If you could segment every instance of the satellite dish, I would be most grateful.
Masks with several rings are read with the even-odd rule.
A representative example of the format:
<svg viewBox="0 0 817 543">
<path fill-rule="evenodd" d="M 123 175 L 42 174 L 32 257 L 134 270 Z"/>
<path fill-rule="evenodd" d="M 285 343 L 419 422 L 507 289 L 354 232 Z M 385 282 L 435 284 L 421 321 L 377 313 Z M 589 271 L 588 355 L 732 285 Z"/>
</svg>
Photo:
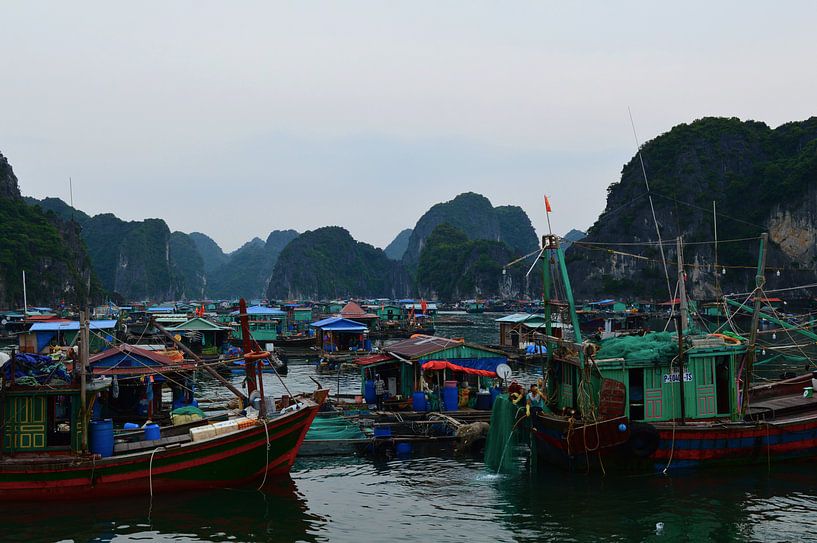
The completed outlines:
<svg viewBox="0 0 817 543">
<path fill-rule="evenodd" d="M 511 377 L 512 373 L 512 369 L 509 365 L 502 363 L 504 364 L 499 364 L 496 368 L 496 372 L 498 377 L 503 380 L 507 380 Z"/>
</svg>

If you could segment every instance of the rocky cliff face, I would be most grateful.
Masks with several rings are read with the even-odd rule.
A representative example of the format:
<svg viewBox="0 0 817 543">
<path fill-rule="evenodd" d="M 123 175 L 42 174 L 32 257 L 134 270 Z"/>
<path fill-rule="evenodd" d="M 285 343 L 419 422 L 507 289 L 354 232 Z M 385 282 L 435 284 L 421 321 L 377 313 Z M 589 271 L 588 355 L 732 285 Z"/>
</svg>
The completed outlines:
<svg viewBox="0 0 817 543">
<path fill-rule="evenodd" d="M 99 296 L 99 289 L 92 275 L 89 259 L 79 235 L 79 225 L 61 220 L 55 213 L 46 213 L 38 207 L 28 205 L 21 197 L 17 179 L 6 158 L 0 153 L 0 308 L 15 308 L 23 306 L 22 271 L 26 271 L 28 303 L 34 305 L 84 304 L 96 301 Z"/>
<path fill-rule="evenodd" d="M 521 208 L 514 206 L 505 206 L 494 208 L 490 201 L 482 195 L 470 192 L 461 194 L 450 201 L 434 205 L 419 219 L 410 237 L 403 260 L 409 269 L 415 269 L 426 240 L 435 228 L 441 224 L 447 224 L 456 228 L 465 233 L 472 240 L 502 241 L 520 255 L 534 250 L 538 245 L 537 237 L 527 216 Z"/>
<path fill-rule="evenodd" d="M 411 228 L 402 230 L 389 245 L 384 248 L 384 252 L 390 259 L 398 261 L 402 259 L 408 247 L 409 240 L 413 231 Z"/>
<path fill-rule="evenodd" d="M 287 245 L 280 255 L 274 269 L 267 293 L 268 297 L 274 299 L 325 299 L 360 296 L 397 298 L 406 296 L 410 290 L 409 278 L 401 264 L 388 259 L 383 251 L 367 244 L 355 241 L 346 229 L 338 227 L 325 227 L 304 233 Z"/>
<path fill-rule="evenodd" d="M 770 232 L 768 268 L 781 269 L 781 275 L 768 274 L 769 288 L 814 282 L 817 247 L 817 117 L 771 129 L 763 123 L 734 119 L 708 118 L 678 126 L 642 146 L 642 151 L 673 287 L 677 279 L 675 238 L 682 235 L 685 241 L 684 259 L 688 276 L 687 288 L 696 299 L 708 299 L 725 292 L 744 291 L 752 287 L 757 255 L 757 238 L 762 231 Z M 583 240 L 567 251 L 574 292 L 581 298 L 611 296 L 668 300 L 669 296 L 643 177 L 637 155 L 623 167 L 621 181 L 609 187 L 607 207 Z M 713 201 L 717 210 L 717 232 L 720 242 L 715 253 Z"/>
</svg>

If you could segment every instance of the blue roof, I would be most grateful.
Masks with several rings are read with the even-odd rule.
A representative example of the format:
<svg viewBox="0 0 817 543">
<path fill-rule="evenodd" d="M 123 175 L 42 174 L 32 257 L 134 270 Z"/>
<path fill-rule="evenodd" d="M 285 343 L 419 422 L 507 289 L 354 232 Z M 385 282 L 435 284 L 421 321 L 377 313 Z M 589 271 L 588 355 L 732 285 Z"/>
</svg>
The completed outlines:
<svg viewBox="0 0 817 543">
<path fill-rule="evenodd" d="M 53 331 L 74 331 L 79 330 L 79 321 L 72 321 L 64 322 L 56 321 L 54 322 L 46 322 L 34 323 L 29 330 L 30 332 Z M 91 320 L 89 323 L 89 329 L 111 329 L 116 327 L 117 321 L 115 320 Z"/>
<path fill-rule="evenodd" d="M 256 305 L 258 306 L 247 307 L 247 315 L 276 315 L 283 316 L 287 313 L 277 308 L 272 308 L 264 306 Z M 239 315 L 241 311 L 237 310 L 230 313 L 230 315 Z"/>
<path fill-rule="evenodd" d="M 310 324 L 310 326 L 324 330 L 332 331 L 361 332 L 367 331 L 369 329 L 365 325 L 358 322 L 340 317 L 331 317 Z"/>
<path fill-rule="evenodd" d="M 174 312 L 176 308 L 172 307 L 161 307 L 155 306 L 147 309 L 148 312 Z"/>
<path fill-rule="evenodd" d="M 589 306 L 590 305 L 609 305 L 615 303 L 615 299 L 606 299 L 594 302 L 590 302 Z"/>
</svg>

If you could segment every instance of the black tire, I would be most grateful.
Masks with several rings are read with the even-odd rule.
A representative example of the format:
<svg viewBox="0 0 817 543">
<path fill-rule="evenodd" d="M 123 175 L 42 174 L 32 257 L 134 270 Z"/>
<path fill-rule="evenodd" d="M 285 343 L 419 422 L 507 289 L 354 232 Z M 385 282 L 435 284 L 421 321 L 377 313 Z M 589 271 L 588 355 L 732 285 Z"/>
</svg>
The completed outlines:
<svg viewBox="0 0 817 543">
<path fill-rule="evenodd" d="M 628 445 L 633 454 L 640 458 L 645 458 L 651 456 L 658 448 L 660 441 L 660 435 L 656 428 L 648 424 L 633 424 L 629 440 Z"/>
</svg>

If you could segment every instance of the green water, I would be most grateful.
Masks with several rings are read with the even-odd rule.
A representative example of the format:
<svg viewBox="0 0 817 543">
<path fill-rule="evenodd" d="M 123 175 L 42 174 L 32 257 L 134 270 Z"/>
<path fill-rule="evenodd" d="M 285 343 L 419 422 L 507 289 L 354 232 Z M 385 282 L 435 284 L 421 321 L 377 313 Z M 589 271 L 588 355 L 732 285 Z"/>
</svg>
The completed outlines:
<svg viewBox="0 0 817 543">
<path fill-rule="evenodd" d="M 657 476 L 630 478 L 575 475 L 540 469 L 531 474 L 525 446 L 509 451 L 518 468 L 511 474 L 498 476 L 475 459 L 409 457 L 386 462 L 359 458 L 299 459 L 289 477 L 277 481 L 264 492 L 243 489 L 156 496 L 152 502 L 147 495 L 114 500 L 0 505 L 0 541 L 188 541 L 317 541 L 357 543 L 371 541 L 487 542 L 500 541 L 817 541 L 817 482 L 813 462 L 733 471 L 701 472 L 668 478 Z M 312 365 L 294 361 L 284 382 L 292 392 L 314 389 L 310 376 L 319 378 L 326 387 L 346 393 L 360 391 L 359 373 L 350 372 L 335 376 L 317 376 Z M 439 332 L 481 342 L 495 342 L 494 315 L 481 315 L 472 328 L 453 327 Z M 203 377 L 198 384 L 206 397 L 230 397 L 210 380 Z M 263 377 L 268 393 L 281 394 L 284 384 L 268 373 Z M 536 377 L 522 373 L 521 381 Z M 232 380 L 240 386 L 240 375 Z"/>
<path fill-rule="evenodd" d="M 810 466 L 791 466 L 780 469 L 701 474 L 671 478 L 653 477 L 624 479 L 574 476 L 553 472 L 492 476 L 480 462 L 437 458 L 417 458 L 380 463 L 358 459 L 332 459 L 297 463 L 290 478 L 278 482 L 265 493 L 249 490 L 235 490 L 156 497 L 151 504 L 147 496 L 97 502 L 5 505 L 0 515 L 4 541 L 328 541 L 336 542 L 391 541 L 787 541 L 815 540 L 817 494 Z"/>
</svg>

